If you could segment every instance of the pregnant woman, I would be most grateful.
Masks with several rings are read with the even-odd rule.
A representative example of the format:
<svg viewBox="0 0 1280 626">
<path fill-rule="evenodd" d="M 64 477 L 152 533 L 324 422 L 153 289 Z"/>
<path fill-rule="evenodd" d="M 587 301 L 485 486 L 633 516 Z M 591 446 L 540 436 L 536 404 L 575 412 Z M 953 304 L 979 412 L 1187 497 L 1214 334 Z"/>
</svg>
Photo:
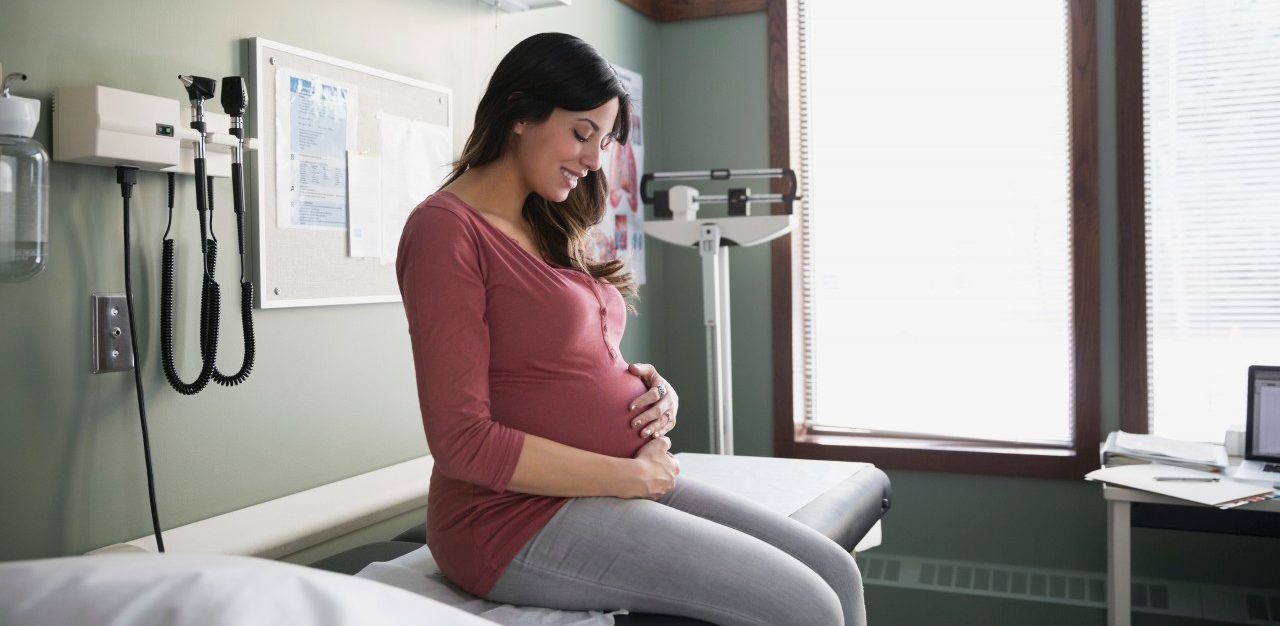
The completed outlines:
<svg viewBox="0 0 1280 626">
<path fill-rule="evenodd" d="M 618 350 L 635 285 L 623 262 L 589 259 L 584 243 L 589 229 L 603 218 L 608 187 L 599 165 L 610 143 L 628 141 L 631 103 L 613 68 L 587 43 L 568 35 L 544 32 L 518 43 L 498 65 L 478 106 L 473 130 L 446 184 L 413 210 L 402 233 L 396 270 L 408 321 L 425 435 L 435 462 L 428 497 L 428 545 L 443 574 L 463 589 L 492 601 L 570 610 L 625 610 L 689 616 L 718 624 L 852 625 L 865 623 L 860 574 L 851 555 L 819 532 L 728 492 L 681 476 L 666 434 L 677 424 L 678 396 L 650 365 L 628 364 Z"/>
</svg>

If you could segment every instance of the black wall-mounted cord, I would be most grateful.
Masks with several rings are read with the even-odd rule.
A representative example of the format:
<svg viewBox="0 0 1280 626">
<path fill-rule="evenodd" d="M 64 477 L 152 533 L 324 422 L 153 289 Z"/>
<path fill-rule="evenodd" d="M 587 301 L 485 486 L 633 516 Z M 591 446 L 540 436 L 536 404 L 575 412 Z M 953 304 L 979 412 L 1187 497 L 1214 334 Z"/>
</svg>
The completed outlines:
<svg viewBox="0 0 1280 626">
<path fill-rule="evenodd" d="M 174 307 L 175 303 L 174 268 L 174 240 L 166 236 L 163 242 L 162 260 L 161 331 L 162 365 L 166 379 L 175 390 L 184 395 L 193 395 L 202 391 L 213 378 L 214 373 L 220 312 L 220 288 L 212 278 L 216 259 L 216 242 L 207 238 L 208 231 L 205 222 L 206 185 L 197 183 L 198 217 L 200 223 L 202 256 L 202 280 L 199 340 L 202 366 L 197 378 L 190 383 L 183 381 L 177 372 L 174 363 Z M 170 217 L 173 207 L 175 180 L 171 173 L 169 180 Z M 197 180 L 202 180 L 204 176 L 203 160 L 197 159 Z"/>
<path fill-rule="evenodd" d="M 137 168 L 125 166 L 116 166 L 117 182 L 120 186 L 123 202 L 123 227 L 124 267 L 126 287 L 126 308 L 130 329 L 130 337 L 133 354 L 133 371 L 140 421 L 147 477 L 152 524 L 158 551 L 164 554 L 165 550 L 158 514 L 153 465 L 152 461 L 143 387 L 141 379 L 139 355 L 137 340 L 138 328 L 135 322 L 131 270 L 130 201 L 133 187 L 136 182 Z"/>
<path fill-rule="evenodd" d="M 240 163 L 232 163 L 232 175 L 233 202 L 237 223 L 238 251 L 240 259 L 241 297 L 241 319 L 244 342 L 244 352 L 241 367 L 236 373 L 228 376 L 215 369 L 213 379 L 218 384 L 224 386 L 235 386 L 247 380 L 253 367 L 256 353 L 256 343 L 252 318 L 253 285 L 244 278 L 245 267 L 244 250 L 244 206 L 242 168 Z M 213 178 L 210 176 L 208 196 L 210 215 L 213 209 Z M 214 272 L 211 266 L 210 273 Z"/>
</svg>

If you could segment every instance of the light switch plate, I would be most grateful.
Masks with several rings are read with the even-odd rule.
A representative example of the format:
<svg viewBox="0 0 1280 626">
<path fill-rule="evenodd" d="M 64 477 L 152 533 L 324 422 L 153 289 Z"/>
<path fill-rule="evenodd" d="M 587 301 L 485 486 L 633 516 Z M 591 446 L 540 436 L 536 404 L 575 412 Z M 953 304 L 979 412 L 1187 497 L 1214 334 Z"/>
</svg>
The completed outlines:
<svg viewBox="0 0 1280 626">
<path fill-rule="evenodd" d="M 132 369 L 134 362 L 131 344 L 131 334 L 126 307 L 126 298 L 124 294 L 95 294 L 91 294 L 92 326 L 92 373 L 101 373 L 127 371 Z"/>
</svg>

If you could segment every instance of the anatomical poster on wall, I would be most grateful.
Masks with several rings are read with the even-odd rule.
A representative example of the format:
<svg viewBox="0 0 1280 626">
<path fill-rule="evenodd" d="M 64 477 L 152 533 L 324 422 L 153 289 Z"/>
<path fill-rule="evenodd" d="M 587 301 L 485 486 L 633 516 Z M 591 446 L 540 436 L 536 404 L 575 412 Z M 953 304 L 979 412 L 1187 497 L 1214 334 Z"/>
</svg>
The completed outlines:
<svg viewBox="0 0 1280 626">
<path fill-rule="evenodd" d="M 630 97 L 631 107 L 631 125 L 629 142 L 625 144 L 613 142 L 604 154 L 601 169 L 606 175 L 609 186 L 606 215 L 602 223 L 593 228 L 589 237 L 591 254 L 599 260 L 623 259 L 634 273 L 638 285 L 645 283 L 644 233 L 643 228 L 644 208 L 640 200 L 639 183 L 643 168 L 644 148 L 642 78 L 640 74 L 614 65 Z"/>
<path fill-rule="evenodd" d="M 283 228 L 342 230 L 347 229 L 347 149 L 356 145 L 357 92 L 353 85 L 340 84 L 322 77 L 281 68 L 277 72 L 276 132 L 277 226 Z"/>
</svg>

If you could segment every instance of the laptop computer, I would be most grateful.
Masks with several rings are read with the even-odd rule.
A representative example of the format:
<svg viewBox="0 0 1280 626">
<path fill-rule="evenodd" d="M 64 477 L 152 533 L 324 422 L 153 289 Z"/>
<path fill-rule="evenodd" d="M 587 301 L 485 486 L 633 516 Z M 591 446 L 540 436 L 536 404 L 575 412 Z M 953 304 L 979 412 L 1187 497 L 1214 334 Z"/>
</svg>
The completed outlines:
<svg viewBox="0 0 1280 626">
<path fill-rule="evenodd" d="M 1270 484 L 1280 487 L 1280 366 L 1255 366 L 1249 366 L 1245 448 L 1244 459 L 1232 475 L 1236 479 Z"/>
</svg>

